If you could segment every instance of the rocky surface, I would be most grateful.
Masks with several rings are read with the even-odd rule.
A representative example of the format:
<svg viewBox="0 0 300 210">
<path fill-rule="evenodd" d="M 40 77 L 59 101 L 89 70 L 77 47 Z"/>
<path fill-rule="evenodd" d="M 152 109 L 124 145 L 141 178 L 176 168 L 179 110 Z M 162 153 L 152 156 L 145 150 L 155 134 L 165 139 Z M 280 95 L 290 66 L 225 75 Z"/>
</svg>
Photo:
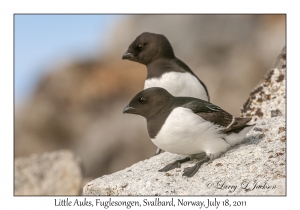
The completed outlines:
<svg viewBox="0 0 300 210">
<path fill-rule="evenodd" d="M 270 69 L 259 83 L 250 94 L 249 98 L 243 106 L 241 112 L 241 117 L 252 117 L 252 121 L 254 122 L 258 119 L 267 118 L 285 115 L 286 107 L 286 87 L 285 89 L 286 83 L 286 48 L 284 47 L 279 55 L 273 68 Z"/>
<path fill-rule="evenodd" d="M 42 155 L 32 155 L 26 158 L 16 158 L 14 167 L 15 167 L 14 175 L 15 173 L 14 184 L 15 189 L 14 192 L 15 195 L 80 195 L 82 191 L 81 184 L 82 180 L 81 163 L 80 159 L 71 152 L 67 150 L 63 150 L 50 153 L 45 153 Z"/>
<path fill-rule="evenodd" d="M 209 163 L 205 163 L 193 178 L 182 177 L 183 169 L 186 167 L 192 166 L 195 162 L 183 164 L 180 169 L 175 169 L 168 172 L 157 172 L 162 168 L 167 164 L 183 157 L 183 156 L 173 154 L 166 152 L 160 155 L 137 163 L 125 169 L 107 176 L 103 176 L 88 183 L 83 189 L 84 195 L 184 195 L 286 195 L 286 173 L 285 169 L 286 163 L 286 126 L 285 116 L 258 120 L 255 127 L 248 133 L 244 141 L 239 145 L 233 148 L 220 157 Z"/>
</svg>

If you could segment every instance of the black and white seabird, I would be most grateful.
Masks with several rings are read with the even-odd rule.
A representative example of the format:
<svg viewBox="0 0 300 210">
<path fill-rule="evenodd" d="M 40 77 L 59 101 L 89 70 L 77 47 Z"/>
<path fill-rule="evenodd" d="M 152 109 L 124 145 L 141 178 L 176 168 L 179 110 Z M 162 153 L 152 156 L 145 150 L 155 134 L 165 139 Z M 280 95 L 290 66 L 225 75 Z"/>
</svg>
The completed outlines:
<svg viewBox="0 0 300 210">
<path fill-rule="evenodd" d="M 174 163 L 168 165 L 159 171 L 168 171 L 172 169 L 180 167 L 180 163 L 186 162 L 203 152 L 207 155 L 192 167 L 186 168 L 182 176 L 192 177 L 198 170 L 202 164 L 210 160 L 217 158 L 223 153 L 227 151 L 230 147 L 242 142 L 246 134 L 255 125 L 246 125 L 252 118 L 236 118 L 216 105 L 203 100 L 191 97 L 175 97 L 166 90 L 158 87 L 152 87 L 144 90 L 138 93 L 123 110 L 123 113 L 127 113 L 140 115 L 146 118 L 148 133 L 153 143 L 158 147 L 166 151 L 177 154 L 187 155 L 188 157 L 184 159 L 175 161 Z"/>
<path fill-rule="evenodd" d="M 209 94 L 205 85 L 184 62 L 177 58 L 176 58 L 171 45 L 167 38 L 163 35 L 148 32 L 144 32 L 137 37 L 130 45 L 127 51 L 123 55 L 122 59 L 126 59 L 146 65 L 147 69 L 147 76 L 144 85 L 144 89 L 152 87 L 162 87 L 175 96 L 186 96 L 199 98 L 209 102 Z M 160 154 L 160 149 L 157 149 L 156 154 Z"/>
</svg>

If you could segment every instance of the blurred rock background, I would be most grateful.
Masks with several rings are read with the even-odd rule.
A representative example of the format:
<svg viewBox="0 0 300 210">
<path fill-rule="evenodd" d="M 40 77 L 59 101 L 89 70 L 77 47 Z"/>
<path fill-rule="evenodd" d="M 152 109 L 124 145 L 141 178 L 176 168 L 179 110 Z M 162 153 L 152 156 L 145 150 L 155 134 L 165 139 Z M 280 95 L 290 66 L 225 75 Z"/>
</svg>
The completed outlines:
<svg viewBox="0 0 300 210">
<path fill-rule="evenodd" d="M 145 119 L 139 116 L 121 114 L 123 109 L 134 95 L 142 89 L 146 73 L 146 67 L 140 64 L 122 60 L 122 55 L 133 40 L 141 33 L 145 31 L 163 34 L 168 38 L 174 49 L 175 55 L 186 63 L 207 86 L 211 97 L 211 102 L 238 116 L 241 108 L 248 98 L 249 94 L 267 71 L 274 63 L 281 50 L 285 45 L 286 21 L 286 15 L 124 15 L 109 33 L 109 38 L 101 51 L 101 55 L 81 60 L 75 58 L 72 62 L 55 68 L 42 78 L 34 92 L 25 102 L 15 108 L 15 157 L 26 157 L 32 154 L 40 154 L 61 149 L 69 149 L 82 159 L 83 175 L 87 179 L 91 179 L 120 170 L 153 155 L 156 148 L 150 140 L 147 133 Z"/>
</svg>

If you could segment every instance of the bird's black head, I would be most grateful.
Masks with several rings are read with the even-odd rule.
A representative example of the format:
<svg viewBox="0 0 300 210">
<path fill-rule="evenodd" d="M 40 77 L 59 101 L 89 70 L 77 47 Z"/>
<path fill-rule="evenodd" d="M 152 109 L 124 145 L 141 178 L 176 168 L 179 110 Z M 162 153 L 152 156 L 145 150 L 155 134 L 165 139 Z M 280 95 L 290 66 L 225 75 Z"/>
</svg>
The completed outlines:
<svg viewBox="0 0 300 210">
<path fill-rule="evenodd" d="M 127 113 L 140 115 L 146 118 L 146 119 L 162 112 L 169 109 L 171 107 L 171 103 L 173 96 L 166 90 L 162 88 L 157 87 L 153 87 L 144 90 L 140 92 L 132 99 L 128 105 L 124 108 L 123 113 Z"/>
<path fill-rule="evenodd" d="M 123 54 L 122 59 L 126 59 L 140 63 L 146 65 L 150 64 L 153 61 L 159 58 L 169 58 L 171 59 L 175 57 L 172 47 L 167 38 L 163 35 L 146 32 L 145 32 L 141 34 L 130 44 L 130 45 L 127 51 Z"/>
</svg>

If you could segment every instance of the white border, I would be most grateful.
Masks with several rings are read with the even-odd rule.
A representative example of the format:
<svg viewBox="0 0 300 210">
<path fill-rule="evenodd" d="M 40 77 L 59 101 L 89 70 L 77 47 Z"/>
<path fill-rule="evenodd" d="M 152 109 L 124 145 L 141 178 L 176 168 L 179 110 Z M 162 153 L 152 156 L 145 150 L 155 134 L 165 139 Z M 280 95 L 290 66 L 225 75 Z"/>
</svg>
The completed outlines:
<svg viewBox="0 0 300 210">
<path fill-rule="evenodd" d="M 289 208 L 286 206 L 298 206 L 297 200 L 298 198 L 299 183 L 297 179 L 299 176 L 298 154 L 299 136 L 296 132 L 298 124 L 295 117 L 298 116 L 300 90 L 299 85 L 299 74 L 300 70 L 299 65 L 299 26 L 300 19 L 298 10 L 299 6 L 295 1 L 249 1 L 245 2 L 239 1 L 179 1 L 176 3 L 168 1 L 161 1 L 153 0 L 144 2 L 135 0 L 127 1 L 68 1 L 55 0 L 49 1 L 23 1 L 19 0 L 15 1 L 2 0 L 0 4 L 0 13 L 1 35 L 0 44 L 1 48 L 0 93 L 2 99 L 0 112 L 1 120 L 0 130 L 1 132 L 1 163 L 1 200 L 0 207 L 4 209 L 28 208 L 33 209 L 54 209 L 54 199 L 66 197 L 41 197 L 37 196 L 23 197 L 13 197 L 13 99 L 13 13 L 115 13 L 136 13 L 140 14 L 145 13 L 233 13 L 287 13 L 287 38 L 288 78 L 287 82 L 288 90 L 288 113 L 294 112 L 294 114 L 288 116 L 287 139 L 288 145 L 287 154 L 288 166 L 287 197 L 229 197 L 229 199 L 247 201 L 247 209 L 266 209 Z M 212 199 L 215 197 L 183 197 L 188 200 L 207 199 Z M 142 201 L 143 197 L 130 197 L 128 198 Z M 83 199 L 83 197 L 68 197 L 74 201 L 76 198 Z M 91 207 L 74 207 L 72 208 L 89 209 Z M 217 197 L 218 200 L 223 200 L 227 198 L 224 197 Z M 128 199 L 127 197 L 117 197 L 121 200 Z M 97 197 L 90 197 L 88 199 L 95 200 Z M 104 208 L 97 207 L 99 210 Z M 108 209 L 116 209 L 112 207 Z"/>
</svg>

